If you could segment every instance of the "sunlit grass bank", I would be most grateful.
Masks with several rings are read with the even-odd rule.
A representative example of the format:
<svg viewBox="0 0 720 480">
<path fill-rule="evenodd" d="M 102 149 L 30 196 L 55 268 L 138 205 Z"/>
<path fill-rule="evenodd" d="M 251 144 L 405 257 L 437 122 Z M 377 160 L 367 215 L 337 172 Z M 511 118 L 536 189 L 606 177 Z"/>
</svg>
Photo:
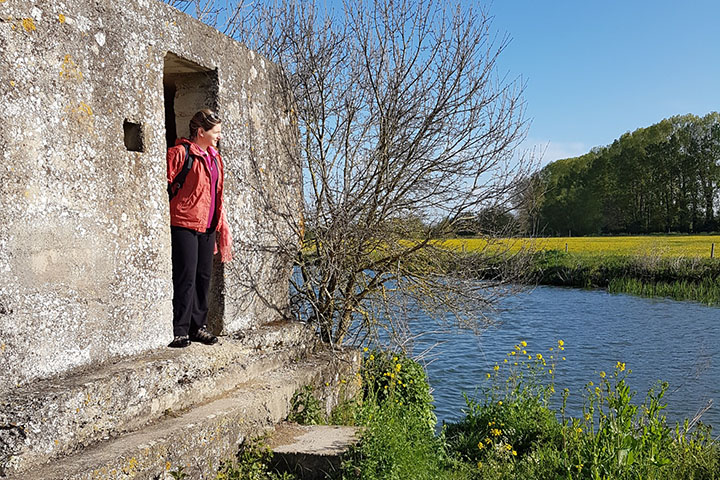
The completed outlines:
<svg viewBox="0 0 720 480">
<path fill-rule="evenodd" d="M 642 296 L 671 298 L 677 300 L 690 300 L 712 305 L 720 304 L 720 259 L 714 258 L 673 257 L 576 254 L 553 250 L 534 253 L 532 262 L 533 278 L 541 285 L 567 286 L 585 288 L 606 288 L 612 293 L 627 293 Z"/>
<path fill-rule="evenodd" d="M 485 239 L 452 239 L 439 241 L 446 248 L 464 251 L 469 255 L 503 251 L 513 254 L 523 252 L 531 259 L 529 263 L 533 271 L 529 278 L 539 284 L 585 288 L 605 288 L 614 293 L 624 293 L 652 297 L 666 297 L 678 300 L 690 300 L 712 305 L 720 305 L 720 236 L 677 236 L 612 237 L 571 237 L 536 239 L 501 239 L 489 244 Z"/>
<path fill-rule="evenodd" d="M 575 254 L 609 256 L 646 256 L 694 258 L 710 258 L 713 242 L 716 248 L 715 256 L 720 258 L 720 236 L 702 235 L 691 236 L 675 235 L 668 236 L 627 236 L 605 237 L 568 237 L 503 239 L 498 241 L 498 246 L 505 246 L 515 253 L 521 249 L 547 251 L 553 250 L 564 251 Z M 485 239 L 456 239 L 444 240 L 443 244 L 450 248 L 463 249 L 470 252 L 484 250 L 489 245 Z"/>
</svg>

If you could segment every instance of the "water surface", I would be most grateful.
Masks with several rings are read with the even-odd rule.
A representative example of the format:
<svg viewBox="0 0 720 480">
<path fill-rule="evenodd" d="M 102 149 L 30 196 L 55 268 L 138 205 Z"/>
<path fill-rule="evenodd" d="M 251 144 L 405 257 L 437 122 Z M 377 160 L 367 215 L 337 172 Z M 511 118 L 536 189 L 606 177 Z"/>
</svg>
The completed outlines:
<svg viewBox="0 0 720 480">
<path fill-rule="evenodd" d="M 665 414 L 673 422 L 692 417 L 710 402 L 716 403 L 702 418 L 704 422 L 720 427 L 720 308 L 664 299 L 652 299 L 608 293 L 598 290 L 585 290 L 554 287 L 538 287 L 531 291 L 503 300 L 503 311 L 494 316 L 498 324 L 487 329 L 480 336 L 467 332 L 429 333 L 416 342 L 415 353 L 441 341 L 432 351 L 427 369 L 435 400 L 436 413 L 440 421 L 453 421 L 462 417 L 462 409 L 465 405 L 462 392 L 473 394 L 496 362 L 501 362 L 514 345 L 523 340 L 528 342 L 528 352 L 541 352 L 547 357 L 547 349 L 561 339 L 565 342 L 565 362 L 560 362 L 556 371 L 556 399 L 559 403 L 562 388 L 570 388 L 569 413 L 579 417 L 582 403 L 581 393 L 589 380 L 597 383 L 601 371 L 611 372 L 618 361 L 623 362 L 632 372 L 628 378 L 631 388 L 637 391 L 637 404 L 643 399 L 648 389 L 661 379 L 671 384 L 665 398 L 668 404 Z M 431 331 L 438 327 L 417 311 L 413 331 Z"/>
</svg>

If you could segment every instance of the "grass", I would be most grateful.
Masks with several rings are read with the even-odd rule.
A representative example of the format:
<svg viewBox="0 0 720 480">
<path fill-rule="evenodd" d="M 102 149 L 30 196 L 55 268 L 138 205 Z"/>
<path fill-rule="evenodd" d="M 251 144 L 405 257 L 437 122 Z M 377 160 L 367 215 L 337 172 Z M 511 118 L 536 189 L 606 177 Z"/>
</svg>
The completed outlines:
<svg viewBox="0 0 720 480">
<path fill-rule="evenodd" d="M 484 239 L 454 239 L 441 241 L 444 247 L 463 250 L 470 255 L 503 248 L 510 252 L 526 251 L 530 256 L 533 272 L 529 278 L 539 284 L 585 288 L 604 288 L 613 293 L 625 293 L 650 297 L 666 297 L 678 300 L 691 300 L 710 305 L 720 305 L 720 259 L 710 257 L 711 245 L 715 244 L 719 248 L 716 256 L 720 257 L 720 236 L 677 236 L 611 237 L 583 237 L 536 239 L 501 239 L 491 246 Z"/>
<path fill-rule="evenodd" d="M 710 258 L 713 242 L 716 248 L 715 256 L 720 258 L 720 235 L 667 235 L 665 236 L 626 236 L 604 237 L 567 237 L 503 239 L 499 240 L 498 244 L 506 247 L 515 252 L 521 249 L 532 251 L 564 251 L 567 244 L 567 253 L 595 256 L 651 256 L 669 258 Z M 451 239 L 442 241 L 442 244 L 450 248 L 464 249 L 469 252 L 476 251 L 481 251 L 487 247 L 487 240 L 473 238 L 471 239 Z"/>
<path fill-rule="evenodd" d="M 533 254 L 533 277 L 539 284 L 588 288 L 605 288 L 614 293 L 625 293 L 644 296 L 671 298 L 677 300 L 690 300 L 712 305 L 720 304 L 720 261 L 708 258 L 636 256 L 575 254 L 558 251 L 546 251 Z"/>
</svg>

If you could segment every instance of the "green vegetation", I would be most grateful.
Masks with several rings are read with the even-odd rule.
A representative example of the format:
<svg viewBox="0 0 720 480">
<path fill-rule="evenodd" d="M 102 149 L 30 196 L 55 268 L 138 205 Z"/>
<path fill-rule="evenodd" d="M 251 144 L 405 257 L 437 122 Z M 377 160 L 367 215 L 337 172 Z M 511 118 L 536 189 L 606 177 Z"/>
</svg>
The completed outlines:
<svg viewBox="0 0 720 480">
<path fill-rule="evenodd" d="M 363 394 L 356 401 L 341 406 L 338 417 L 349 419 L 349 423 L 364 427 L 361 442 L 346 455 L 341 472 L 336 472 L 335 480 L 396 480 L 451 479 L 457 480 L 504 479 L 663 479 L 720 479 L 720 448 L 712 437 L 710 428 L 702 425 L 669 425 L 663 414 L 663 397 L 668 384 L 657 384 L 639 404 L 629 384 L 630 371 L 623 362 L 617 362 L 610 373 L 601 372 L 584 387 L 582 415 L 577 418 L 566 415 L 565 406 L 570 393 L 562 391 L 562 408 L 553 410 L 550 401 L 555 394 L 555 364 L 564 361 L 565 343 L 560 339 L 557 344 L 543 350 L 531 350 L 526 341 L 516 345 L 489 372 L 477 398 L 466 397 L 465 417 L 436 434 L 432 398 L 424 369 L 417 363 L 403 355 L 377 351 L 367 351 L 362 372 Z M 251 442 L 240 453 L 235 461 L 223 464 L 215 479 L 291 480 L 293 476 L 272 472 L 268 466 L 271 452 L 259 442 Z M 294 410 L 314 411 L 311 389 L 303 389 L 295 396 Z M 316 422 L 320 417 L 310 414 L 305 420 Z M 172 473 L 175 478 L 184 478 L 180 471 Z"/>
<path fill-rule="evenodd" d="M 667 384 L 650 391 L 642 404 L 636 404 L 627 379 L 629 372 L 624 363 L 618 362 L 612 374 L 600 373 L 596 384 L 591 381 L 585 386 L 583 415 L 579 418 L 566 417 L 564 408 L 569 392 L 563 391 L 563 406 L 558 414 L 550 409 L 548 400 L 554 393 L 554 361 L 563 360 L 564 342 L 560 341 L 544 353 L 530 353 L 525 342 L 515 346 L 503 363 L 497 364 L 481 400 L 468 400 L 468 413 L 461 422 L 448 428 L 447 437 L 452 449 L 468 462 L 476 462 L 477 470 L 472 478 L 487 479 L 523 478 L 658 479 L 720 478 L 720 453 L 707 428 L 702 427 L 690 432 L 688 424 L 671 428 L 662 414 L 664 407 L 662 400 Z"/>
<path fill-rule="evenodd" d="M 654 125 L 624 134 L 609 146 L 596 148 L 582 156 L 553 162 L 533 177 L 533 184 L 541 194 L 533 201 L 539 208 L 529 224 L 539 231 L 554 235 L 587 235 L 603 233 L 709 232 L 718 230 L 718 220 L 714 207 L 720 199 L 720 114 L 714 112 L 702 117 L 688 114 L 665 119 Z"/>
<path fill-rule="evenodd" d="M 442 263 L 443 256 L 436 256 L 446 268 L 442 273 L 475 262 L 484 264 L 483 269 L 476 269 L 482 279 L 502 277 L 505 271 L 524 271 L 524 277 L 514 274 L 524 283 L 585 288 L 604 288 L 613 293 L 624 293 L 652 297 L 666 297 L 678 300 L 690 300 L 712 305 L 720 305 L 720 259 L 711 257 L 715 245 L 720 249 L 720 237 L 705 235 L 676 235 L 670 236 L 569 237 L 535 239 L 529 238 L 508 238 L 490 242 L 482 238 L 464 239 L 446 239 L 438 242 L 442 248 L 463 252 L 462 258 Z M 494 250 L 498 250 L 500 259 L 493 258 Z"/>
<path fill-rule="evenodd" d="M 323 410 L 320 403 L 314 395 L 314 390 L 311 385 L 307 385 L 294 394 L 291 400 L 290 413 L 287 420 L 293 422 L 304 425 L 316 425 L 326 423 L 324 416 Z"/>
<path fill-rule="evenodd" d="M 243 445 L 235 460 L 223 462 L 216 476 L 216 480 L 294 480 L 296 477 L 287 473 L 277 473 L 268 466 L 272 457 L 272 453 L 268 447 L 263 443 L 262 439 L 256 439 Z"/>
<path fill-rule="evenodd" d="M 567 417 L 563 406 L 558 413 L 549 406 L 554 392 L 555 363 L 564 361 L 564 343 L 561 339 L 556 345 L 542 352 L 531 352 L 526 342 L 517 345 L 493 369 L 479 399 L 467 398 L 466 416 L 459 423 L 447 425 L 440 435 L 433 435 L 427 421 L 431 412 L 428 393 L 424 388 L 415 390 L 403 387 L 425 380 L 420 368 L 405 357 L 369 352 L 364 370 L 365 398 L 360 408 L 364 413 L 357 418 L 367 427 L 363 440 L 345 464 L 342 479 L 512 479 L 521 478 L 544 479 L 720 479 L 720 451 L 705 426 L 690 430 L 688 423 L 673 428 L 664 420 L 662 400 L 667 384 L 649 392 L 643 403 L 637 404 L 628 382 L 629 369 L 619 361 L 611 374 L 600 372 L 597 383 L 589 382 L 584 393 L 584 406 L 582 418 Z M 413 372 L 404 377 L 392 374 L 401 372 Z M 569 394 L 562 392 L 565 403 Z"/>
<path fill-rule="evenodd" d="M 697 301 L 710 305 L 720 304 L 720 263 L 715 259 L 699 259 L 695 258 L 576 254 L 552 250 L 536 253 L 533 262 L 534 276 L 539 284 L 588 288 L 606 288 L 613 293 L 627 293 L 645 296 L 667 297 L 679 300 L 690 300 Z"/>
<path fill-rule="evenodd" d="M 434 434 L 436 419 L 433 413 L 432 398 L 425 371 L 422 366 L 403 355 L 377 351 L 372 351 L 367 354 L 362 372 L 363 388 L 363 397 L 357 405 L 356 424 L 366 427 L 361 443 L 351 452 L 343 466 L 342 480 L 359 479 L 367 480 L 396 479 L 432 479 L 445 478 L 445 462 L 442 439 Z"/>
</svg>

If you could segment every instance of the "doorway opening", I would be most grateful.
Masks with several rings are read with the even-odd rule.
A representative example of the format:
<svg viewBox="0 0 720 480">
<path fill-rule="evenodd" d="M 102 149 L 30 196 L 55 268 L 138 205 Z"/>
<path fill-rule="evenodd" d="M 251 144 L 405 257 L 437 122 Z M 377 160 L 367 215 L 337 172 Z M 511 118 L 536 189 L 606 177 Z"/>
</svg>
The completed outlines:
<svg viewBox="0 0 720 480">
<path fill-rule="evenodd" d="M 178 138 L 189 137 L 189 123 L 193 115 L 201 109 L 208 108 L 218 112 L 218 97 L 219 85 L 217 69 L 208 68 L 170 52 L 164 58 L 163 80 L 166 138 L 167 148 L 174 146 Z M 218 259 L 213 260 L 213 269 L 208 302 L 209 308 L 207 325 L 209 330 L 216 334 L 222 333 L 224 326 L 224 268 Z"/>
<path fill-rule="evenodd" d="M 165 55 L 163 80 L 165 111 L 166 141 L 169 147 L 174 146 L 176 138 L 189 136 L 189 121 L 196 112 L 204 108 L 208 108 L 217 111 L 218 105 L 218 92 L 219 86 L 217 69 L 210 69 L 169 52 Z"/>
</svg>

